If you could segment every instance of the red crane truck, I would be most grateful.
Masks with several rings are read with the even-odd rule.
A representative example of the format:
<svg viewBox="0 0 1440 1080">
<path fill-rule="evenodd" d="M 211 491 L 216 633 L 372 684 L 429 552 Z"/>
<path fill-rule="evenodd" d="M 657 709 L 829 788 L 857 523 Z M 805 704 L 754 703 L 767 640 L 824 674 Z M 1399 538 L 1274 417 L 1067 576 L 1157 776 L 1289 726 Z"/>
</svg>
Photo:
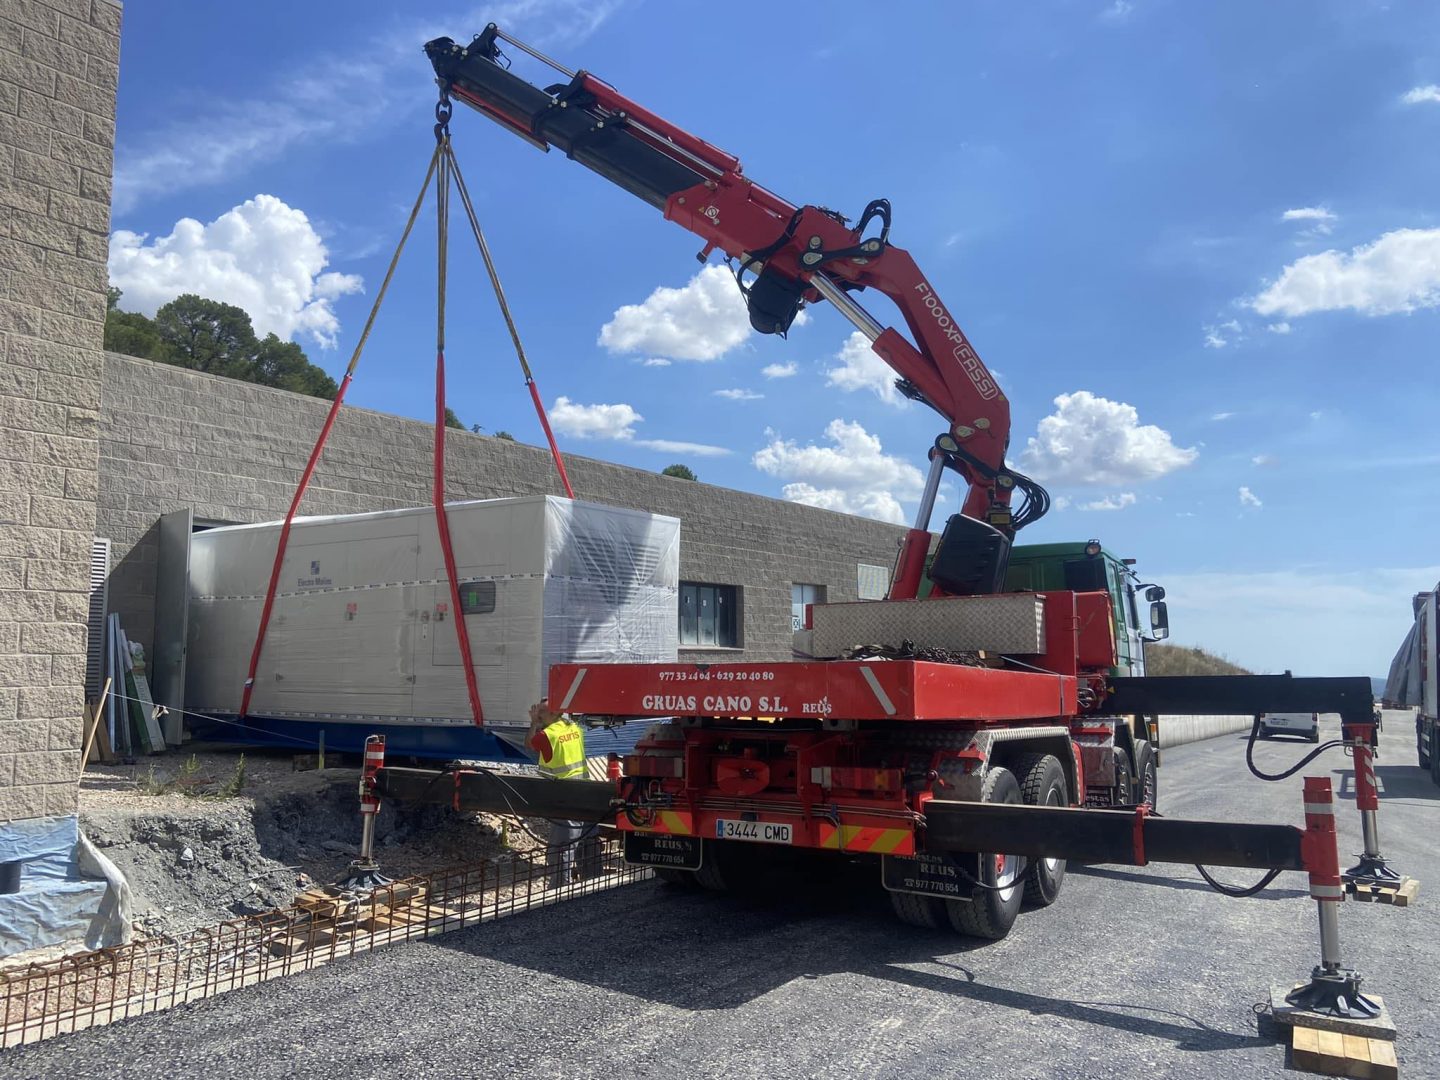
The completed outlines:
<svg viewBox="0 0 1440 1080">
<path fill-rule="evenodd" d="M 900 919 L 992 939 L 1007 934 L 1024 900 L 1040 906 L 1056 900 L 1065 874 L 1064 856 L 1130 862 L 1167 856 L 1231 866 L 1304 866 L 1295 831 L 1281 826 L 1216 825 L 1148 818 L 1155 753 L 1140 717 L 1164 711 L 1255 711 L 1311 707 L 1370 717 L 1369 680 L 1127 678 L 1117 653 L 1116 596 L 1100 577 L 1080 575 L 1065 587 L 1011 572 L 1026 561 L 1011 545 L 1016 531 L 1045 514 L 1050 499 L 1041 486 L 1008 466 L 1009 402 L 934 287 L 907 253 L 890 243 L 891 209 L 886 199 L 871 200 L 853 226 L 833 209 L 795 205 L 745 177 L 738 158 L 678 128 L 587 73 L 569 71 L 491 25 L 467 46 L 442 37 L 425 45 L 442 91 L 437 117 L 448 121 L 451 99 L 470 105 L 541 150 L 557 149 L 644 200 L 703 239 L 702 263 L 717 249 L 732 264 L 756 331 L 784 334 L 803 305 L 829 302 L 895 371 L 900 392 L 938 412 L 944 423 L 929 451 L 929 475 L 914 524 L 902 542 L 887 600 L 813 607 L 814 659 L 772 663 L 560 665 L 550 670 L 548 706 L 594 722 L 650 722 L 635 751 L 612 763 L 611 783 L 522 781 L 463 769 L 446 778 L 444 799 L 458 807 L 506 807 L 516 793 L 550 816 L 609 822 L 624 833 L 627 857 L 672 882 L 725 889 L 756 870 L 766 857 L 804 850 L 876 862 Z M 435 773 L 381 768 L 367 779 L 381 795 L 434 799 Z M 965 502 L 936 538 L 929 529 L 937 490 L 947 468 L 965 484 Z M 566 80 L 542 89 L 512 73 L 502 43 L 556 69 Z M 909 333 L 881 324 L 854 299 L 869 288 L 894 301 Z M 1131 814 L 1065 815 L 1059 835 L 1045 812 L 1084 804 L 1129 805 Z M 1026 818 L 966 813 L 965 804 L 1024 804 L 1040 811 Z M 1164 631 L 1164 607 L 1154 608 L 1152 630 Z"/>
</svg>

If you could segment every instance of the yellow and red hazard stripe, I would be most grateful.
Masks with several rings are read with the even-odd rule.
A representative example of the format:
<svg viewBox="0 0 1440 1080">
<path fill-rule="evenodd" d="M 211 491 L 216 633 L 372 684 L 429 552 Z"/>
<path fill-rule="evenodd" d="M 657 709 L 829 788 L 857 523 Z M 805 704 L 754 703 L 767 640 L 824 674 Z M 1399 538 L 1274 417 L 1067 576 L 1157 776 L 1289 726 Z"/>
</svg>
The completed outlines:
<svg viewBox="0 0 1440 1080">
<path fill-rule="evenodd" d="M 854 825 L 842 824 L 838 827 L 829 823 L 821 823 L 818 830 L 820 848 L 825 849 L 842 850 L 861 853 L 914 855 L 914 833 L 910 828 Z"/>
<path fill-rule="evenodd" d="M 682 835 L 694 835 L 694 815 L 686 811 L 662 810 L 656 813 L 651 823 L 643 827 L 636 828 L 632 831 L 657 834 Z"/>
</svg>

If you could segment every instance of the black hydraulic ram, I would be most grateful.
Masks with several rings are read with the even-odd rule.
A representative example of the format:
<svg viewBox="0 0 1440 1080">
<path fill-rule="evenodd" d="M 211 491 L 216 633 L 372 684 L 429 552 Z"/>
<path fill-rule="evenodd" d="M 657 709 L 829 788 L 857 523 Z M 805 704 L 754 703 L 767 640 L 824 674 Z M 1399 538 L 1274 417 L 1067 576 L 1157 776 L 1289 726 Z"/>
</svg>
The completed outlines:
<svg viewBox="0 0 1440 1080">
<path fill-rule="evenodd" d="M 1197 821 L 1157 817 L 1140 811 L 1082 809 L 939 800 L 931 800 L 925 804 L 925 844 L 927 851 L 998 852 L 1029 857 L 1070 859 L 1078 862 L 1141 865 L 1157 862 L 1304 871 L 1306 867 L 1302 852 L 1303 831 L 1287 825 Z"/>
<path fill-rule="evenodd" d="M 547 778 L 468 769 L 443 771 L 386 767 L 375 773 L 374 789 L 379 796 L 401 801 L 447 805 L 457 810 L 546 818 L 592 823 L 613 820 L 616 812 L 613 783 L 582 780 L 559 781 Z"/>
</svg>

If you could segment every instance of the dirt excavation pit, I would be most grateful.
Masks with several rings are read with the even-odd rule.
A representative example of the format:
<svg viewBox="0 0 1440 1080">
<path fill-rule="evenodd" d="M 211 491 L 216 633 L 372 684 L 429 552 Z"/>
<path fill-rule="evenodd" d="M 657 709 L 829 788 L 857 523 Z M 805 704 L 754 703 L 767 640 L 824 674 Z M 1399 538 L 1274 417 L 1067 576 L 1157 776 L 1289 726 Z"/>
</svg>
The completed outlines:
<svg viewBox="0 0 1440 1080">
<path fill-rule="evenodd" d="M 81 829 L 127 877 L 133 892 L 133 919 L 137 931 L 172 935 L 290 904 L 301 889 L 341 879 L 357 854 L 361 829 L 357 768 L 296 771 L 294 757 L 287 753 L 245 750 L 243 771 L 238 749 L 183 749 L 122 766 L 91 765 L 82 780 L 80 808 Z M 507 821 L 493 815 L 457 812 L 447 807 L 405 805 L 386 801 L 376 819 L 376 857 L 383 873 L 393 877 L 418 875 L 488 859 L 503 860 L 539 847 L 546 823 Z"/>
</svg>

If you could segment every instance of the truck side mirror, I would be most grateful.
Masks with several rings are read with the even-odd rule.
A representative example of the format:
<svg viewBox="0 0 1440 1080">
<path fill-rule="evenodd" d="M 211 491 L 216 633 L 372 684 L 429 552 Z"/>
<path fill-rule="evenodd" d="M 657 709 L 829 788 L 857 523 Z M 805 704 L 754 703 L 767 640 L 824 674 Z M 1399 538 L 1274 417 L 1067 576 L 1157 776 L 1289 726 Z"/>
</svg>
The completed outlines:
<svg viewBox="0 0 1440 1080">
<path fill-rule="evenodd" d="M 1166 590 L 1161 586 L 1155 585 L 1147 588 L 1145 595 L 1147 601 L 1155 602 L 1164 600 L 1166 596 Z"/>
<path fill-rule="evenodd" d="M 1167 638 L 1169 629 L 1167 605 L 1161 600 L 1157 600 L 1150 605 L 1150 621 L 1152 640 L 1158 641 Z"/>
</svg>

